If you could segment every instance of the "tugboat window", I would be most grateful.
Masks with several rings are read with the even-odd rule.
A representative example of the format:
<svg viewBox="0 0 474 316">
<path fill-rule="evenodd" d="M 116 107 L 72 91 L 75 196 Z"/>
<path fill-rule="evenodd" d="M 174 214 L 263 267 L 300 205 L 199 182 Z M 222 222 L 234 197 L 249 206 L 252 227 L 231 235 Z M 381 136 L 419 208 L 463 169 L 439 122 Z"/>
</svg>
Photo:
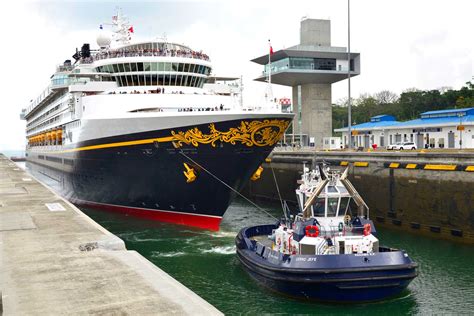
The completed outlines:
<svg viewBox="0 0 474 316">
<path fill-rule="evenodd" d="M 348 207 L 350 198 L 348 197 L 342 197 L 340 203 L 338 216 L 342 216 L 345 215 L 347 208 Z"/>
<path fill-rule="evenodd" d="M 332 217 L 336 216 L 338 207 L 339 198 L 328 198 L 328 202 L 327 215 L 328 217 Z"/>
<path fill-rule="evenodd" d="M 325 215 L 325 198 L 318 198 L 314 204 L 313 205 L 313 216 L 324 217 Z"/>
</svg>

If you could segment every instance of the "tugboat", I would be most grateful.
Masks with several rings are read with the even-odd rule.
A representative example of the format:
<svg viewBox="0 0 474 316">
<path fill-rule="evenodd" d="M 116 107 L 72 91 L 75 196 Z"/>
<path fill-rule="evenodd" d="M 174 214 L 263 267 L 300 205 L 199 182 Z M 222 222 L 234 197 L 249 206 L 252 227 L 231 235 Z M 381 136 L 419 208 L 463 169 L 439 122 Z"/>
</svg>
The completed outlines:
<svg viewBox="0 0 474 316">
<path fill-rule="evenodd" d="M 281 293 L 294 297 L 311 300 L 355 303 L 382 300 L 401 293 L 417 275 L 417 264 L 413 262 L 405 251 L 379 245 L 374 223 L 369 219 L 369 208 L 357 191 L 347 178 L 348 168 L 342 172 L 321 165 L 310 171 L 308 167 L 303 167 L 303 174 L 296 191 L 297 201 L 300 212 L 292 217 L 286 202 L 283 203 L 285 218 L 274 224 L 246 227 L 239 232 L 235 240 L 238 259 L 251 276 L 264 286 Z"/>
</svg>

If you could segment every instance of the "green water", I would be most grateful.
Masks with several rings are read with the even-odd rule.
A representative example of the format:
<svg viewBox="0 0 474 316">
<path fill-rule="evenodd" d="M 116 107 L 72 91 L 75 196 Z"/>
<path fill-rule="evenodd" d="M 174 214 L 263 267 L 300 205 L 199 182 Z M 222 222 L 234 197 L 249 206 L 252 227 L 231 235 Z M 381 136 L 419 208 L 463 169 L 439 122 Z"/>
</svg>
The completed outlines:
<svg viewBox="0 0 474 316">
<path fill-rule="evenodd" d="M 379 236 L 383 244 L 405 249 L 419 265 L 419 275 L 402 295 L 382 302 L 367 304 L 352 305 L 309 303 L 291 299 L 269 291 L 261 287 L 242 269 L 235 255 L 234 237 L 241 227 L 256 224 L 274 222 L 271 218 L 241 201 L 236 201 L 231 205 L 224 218 L 219 232 L 209 232 L 175 225 L 146 221 L 123 215 L 85 209 L 85 213 L 125 241 L 128 249 L 136 250 L 155 264 L 226 314 L 244 314 L 249 315 L 262 314 L 351 314 L 355 315 L 378 314 L 474 314 L 474 247 L 461 245 L 392 231 L 379 229 Z M 264 205 L 267 210 L 277 216 L 281 213 L 276 205 Z"/>
</svg>

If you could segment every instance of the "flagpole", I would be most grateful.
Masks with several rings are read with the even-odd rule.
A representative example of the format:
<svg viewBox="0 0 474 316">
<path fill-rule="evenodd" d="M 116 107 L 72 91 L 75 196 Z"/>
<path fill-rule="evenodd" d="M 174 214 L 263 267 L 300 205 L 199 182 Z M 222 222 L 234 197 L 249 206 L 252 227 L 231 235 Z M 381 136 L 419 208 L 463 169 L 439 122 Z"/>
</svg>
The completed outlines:
<svg viewBox="0 0 474 316">
<path fill-rule="evenodd" d="M 270 40 L 268 40 L 269 46 L 268 64 L 269 70 L 269 77 L 268 81 L 271 86 L 271 50 L 272 52 L 271 44 Z"/>
<path fill-rule="evenodd" d="M 352 119 L 351 98 L 351 93 L 350 70 L 351 62 L 350 56 L 351 52 L 350 43 L 350 0 L 347 0 L 348 12 L 348 49 L 347 53 L 348 65 L 348 70 L 347 74 L 348 78 L 348 149 L 351 150 L 353 146 L 352 137 Z"/>
</svg>

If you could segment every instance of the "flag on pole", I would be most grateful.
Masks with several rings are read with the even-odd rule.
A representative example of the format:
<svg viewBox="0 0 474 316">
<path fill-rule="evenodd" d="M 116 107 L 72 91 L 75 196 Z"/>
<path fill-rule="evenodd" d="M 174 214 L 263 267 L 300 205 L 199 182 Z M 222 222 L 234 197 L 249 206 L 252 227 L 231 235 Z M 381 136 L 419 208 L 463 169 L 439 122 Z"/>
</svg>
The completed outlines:
<svg viewBox="0 0 474 316">
<path fill-rule="evenodd" d="M 273 55 L 274 52 L 271 44 L 270 40 L 268 40 L 269 44 L 269 54 L 272 55 Z"/>
<path fill-rule="evenodd" d="M 133 26 L 130 26 L 128 30 L 130 33 L 134 33 L 134 31 Z"/>
</svg>

